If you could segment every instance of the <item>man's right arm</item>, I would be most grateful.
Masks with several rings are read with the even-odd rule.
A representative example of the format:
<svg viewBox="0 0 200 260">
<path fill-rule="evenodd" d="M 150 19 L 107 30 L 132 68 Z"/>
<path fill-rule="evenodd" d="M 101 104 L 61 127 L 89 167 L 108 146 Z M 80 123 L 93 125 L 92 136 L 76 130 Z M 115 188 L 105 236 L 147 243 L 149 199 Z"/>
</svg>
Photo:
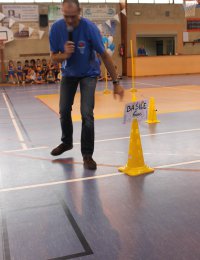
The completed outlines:
<svg viewBox="0 0 200 260">
<path fill-rule="evenodd" d="M 63 53 L 59 52 L 59 53 L 52 52 L 50 53 L 51 57 L 52 60 L 56 62 L 62 63 L 65 60 L 71 57 L 71 56 L 74 52 L 75 48 L 74 43 L 75 42 L 67 41 L 64 47 L 64 51 Z"/>
<path fill-rule="evenodd" d="M 52 60 L 52 61 L 56 62 L 61 63 L 68 58 L 68 57 L 67 53 L 58 53 L 50 52 L 50 56 Z"/>
</svg>

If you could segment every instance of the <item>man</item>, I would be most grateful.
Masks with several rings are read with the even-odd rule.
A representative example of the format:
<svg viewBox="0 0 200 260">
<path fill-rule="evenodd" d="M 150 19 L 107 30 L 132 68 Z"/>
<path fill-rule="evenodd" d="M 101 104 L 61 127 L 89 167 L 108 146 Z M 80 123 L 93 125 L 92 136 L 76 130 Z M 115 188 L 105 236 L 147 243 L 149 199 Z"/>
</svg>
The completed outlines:
<svg viewBox="0 0 200 260">
<path fill-rule="evenodd" d="M 119 95 L 120 99 L 122 99 L 124 94 L 124 90 L 117 79 L 117 74 L 114 65 L 103 44 L 101 35 L 96 25 L 87 19 L 80 16 L 80 8 L 78 0 L 64 0 L 62 4 L 62 10 L 64 18 L 55 22 L 52 26 L 49 37 L 50 41 L 51 57 L 53 61 L 62 62 L 62 78 L 60 90 L 60 101 L 59 108 L 61 127 L 62 131 L 61 144 L 50 152 L 54 157 L 73 148 L 73 127 L 71 113 L 73 103 L 78 84 L 80 84 L 81 104 L 82 125 L 81 140 L 81 151 L 83 158 L 84 166 L 86 169 L 95 170 L 97 166 L 92 157 L 94 149 L 94 118 L 93 114 L 94 104 L 94 97 L 97 79 L 100 73 L 100 68 L 97 56 L 97 52 L 100 55 L 105 65 L 113 80 L 114 96 Z"/>
<path fill-rule="evenodd" d="M 138 56 L 147 56 L 147 55 L 144 45 L 142 45 L 142 46 L 138 48 Z"/>
</svg>

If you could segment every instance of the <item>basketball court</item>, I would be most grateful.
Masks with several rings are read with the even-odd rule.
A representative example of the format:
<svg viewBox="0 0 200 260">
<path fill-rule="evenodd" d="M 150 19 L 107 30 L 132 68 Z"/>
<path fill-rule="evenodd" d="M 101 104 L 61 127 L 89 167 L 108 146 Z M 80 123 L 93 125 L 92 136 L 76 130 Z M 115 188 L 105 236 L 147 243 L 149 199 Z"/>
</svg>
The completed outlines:
<svg viewBox="0 0 200 260">
<path fill-rule="evenodd" d="M 51 150 L 60 143 L 61 134 L 58 111 L 59 93 L 59 84 L 48 84 L 21 86 L 1 83 L 0 88 L 0 240 L 0 260 L 38 260 L 81 259 L 104 260 L 165 260 L 200 259 L 200 228 L 199 224 L 200 216 L 200 150 L 200 73 L 183 75 L 164 75 L 134 78 L 134 86 L 137 90 L 136 94 L 137 100 L 148 100 L 155 97 L 156 113 L 160 123 L 147 124 L 144 120 L 139 122 L 139 128 L 145 164 L 154 169 L 154 173 L 140 175 L 132 177 L 118 171 L 119 167 L 126 165 L 128 158 L 131 124 L 123 124 L 124 105 L 131 102 L 133 94 L 130 90 L 133 83 L 131 77 L 123 77 L 121 83 L 125 89 L 125 96 L 122 102 L 113 99 L 112 93 L 104 95 L 105 82 L 98 82 L 95 98 L 95 151 L 93 156 L 97 163 L 97 171 L 84 170 L 80 146 L 81 125 L 79 97 L 79 88 L 73 108 L 74 132 L 74 145 L 73 149 L 57 157 L 50 156 Z M 112 91 L 112 83 L 108 81 L 108 89 Z"/>
<path fill-rule="evenodd" d="M 151 85 L 155 84 L 154 93 L 158 90 L 157 102 L 160 90 L 164 89 L 166 101 L 161 102 L 164 114 L 158 110 L 158 117 L 161 123 L 151 125 L 141 122 L 140 129 L 145 161 L 150 166 L 155 168 L 155 173 L 136 177 L 130 177 L 118 172 L 118 167 L 126 164 L 129 141 L 130 125 L 123 125 L 121 117 L 113 119 L 109 118 L 96 120 L 96 137 L 94 158 L 98 161 L 98 168 L 95 172 L 84 170 L 80 150 L 80 121 L 74 122 L 74 149 L 57 158 L 51 157 L 50 150 L 59 143 L 60 132 L 57 113 L 35 97 L 43 95 L 49 96 L 58 94 L 58 86 L 51 87 L 47 86 L 16 87 L 9 87 L 1 88 L 1 115 L 2 120 L 1 129 L 1 210 L 3 242 L 2 246 L 4 254 L 8 255 L 6 259 L 12 259 L 12 253 L 19 259 L 62 259 L 80 258 L 99 259 L 136 259 L 157 259 L 157 250 L 159 250 L 159 258 L 166 259 L 180 259 L 183 255 L 187 258 L 197 259 L 199 255 L 198 246 L 199 237 L 198 226 L 199 179 L 198 177 L 200 161 L 199 156 L 199 104 L 195 100 L 200 95 L 197 87 L 185 85 L 181 88 L 181 93 L 176 99 L 178 104 L 184 96 L 193 95 L 194 103 L 175 107 L 168 107 L 172 88 L 175 92 L 180 88 L 173 85 L 175 81 L 184 85 L 184 77 L 175 77 L 171 87 L 168 77 L 145 78 L 145 82 Z M 152 87 L 146 88 L 142 79 L 137 79 L 137 87 L 144 97 Z M 196 86 L 199 76 L 188 76 L 191 82 Z M 131 85 L 130 80 L 123 80 L 124 86 Z M 183 252 L 182 243 L 187 245 Z M 96 95 L 103 95 L 100 89 Z M 21 246 L 27 243 L 27 238 L 29 242 L 27 247 Z M 158 88 L 158 81 L 162 85 Z M 98 88 L 102 87 L 100 82 Z M 191 236 L 194 243 L 191 243 Z"/>
</svg>

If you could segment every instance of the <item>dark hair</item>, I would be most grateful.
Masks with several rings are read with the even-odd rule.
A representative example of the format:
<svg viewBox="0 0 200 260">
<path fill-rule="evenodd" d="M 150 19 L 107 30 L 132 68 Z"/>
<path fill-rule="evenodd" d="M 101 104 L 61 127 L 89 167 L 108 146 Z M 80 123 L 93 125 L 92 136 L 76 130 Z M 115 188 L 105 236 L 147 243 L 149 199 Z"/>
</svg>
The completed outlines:
<svg viewBox="0 0 200 260">
<path fill-rule="evenodd" d="M 35 59 L 31 59 L 30 62 L 31 63 L 35 64 L 35 62 L 36 64 Z"/>
<path fill-rule="evenodd" d="M 61 3 L 65 4 L 63 3 L 75 4 L 80 10 L 80 5 L 78 0 L 62 0 L 64 1 Z"/>
</svg>

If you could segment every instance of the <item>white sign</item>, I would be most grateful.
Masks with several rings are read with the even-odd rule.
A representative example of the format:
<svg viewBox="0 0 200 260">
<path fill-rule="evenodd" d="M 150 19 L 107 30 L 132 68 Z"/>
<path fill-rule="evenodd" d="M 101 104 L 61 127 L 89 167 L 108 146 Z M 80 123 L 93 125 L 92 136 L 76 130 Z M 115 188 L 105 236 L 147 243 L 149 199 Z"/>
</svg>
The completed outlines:
<svg viewBox="0 0 200 260">
<path fill-rule="evenodd" d="M 189 33 L 187 32 L 183 32 L 183 42 L 189 42 Z"/>
<path fill-rule="evenodd" d="M 61 7 L 61 5 L 50 5 L 48 8 L 48 18 L 50 21 L 54 21 L 59 19 L 63 17 Z"/>
<path fill-rule="evenodd" d="M 147 117 L 148 101 L 146 100 L 141 100 L 139 101 L 138 101 L 126 104 L 125 107 L 124 114 L 124 118 L 123 122 L 125 123 L 130 122 L 133 120 L 131 119 L 145 120 Z"/>
<path fill-rule="evenodd" d="M 113 18 L 116 14 L 116 10 L 115 8 L 107 7 L 100 7 L 94 8 L 96 7 L 93 7 L 89 8 L 83 8 L 83 17 L 87 18 L 91 20 L 101 20 L 105 21 L 105 20 Z"/>
<path fill-rule="evenodd" d="M 37 21 L 39 20 L 38 5 L 2 5 L 2 11 L 6 18 L 9 20 L 9 18 L 13 18 L 16 21 Z"/>
</svg>

